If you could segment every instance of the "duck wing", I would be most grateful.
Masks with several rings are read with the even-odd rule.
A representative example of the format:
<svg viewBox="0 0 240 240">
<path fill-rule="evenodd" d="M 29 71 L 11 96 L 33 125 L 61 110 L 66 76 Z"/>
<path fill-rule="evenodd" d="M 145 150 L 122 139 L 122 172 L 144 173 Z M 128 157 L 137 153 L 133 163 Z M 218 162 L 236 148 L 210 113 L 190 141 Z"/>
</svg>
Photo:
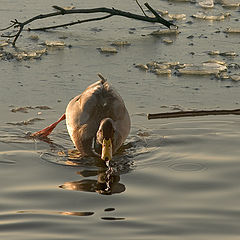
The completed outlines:
<svg viewBox="0 0 240 240">
<path fill-rule="evenodd" d="M 100 108 L 99 110 L 98 97 L 101 92 L 102 86 L 103 88 L 101 81 L 98 81 L 87 88 L 82 94 L 77 96 L 70 101 L 67 107 L 66 112 L 66 118 L 67 128 L 70 136 L 74 144 L 79 151 L 85 155 L 93 155 L 92 146 L 92 141 L 95 136 L 98 129 L 99 123 L 100 121 L 99 116 Z"/>
</svg>

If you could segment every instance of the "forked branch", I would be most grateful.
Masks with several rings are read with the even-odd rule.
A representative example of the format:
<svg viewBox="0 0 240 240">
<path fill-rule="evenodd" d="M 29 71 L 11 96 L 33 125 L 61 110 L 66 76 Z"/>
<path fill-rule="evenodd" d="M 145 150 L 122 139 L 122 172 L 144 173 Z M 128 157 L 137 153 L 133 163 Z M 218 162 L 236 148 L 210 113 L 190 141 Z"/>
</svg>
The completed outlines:
<svg viewBox="0 0 240 240">
<path fill-rule="evenodd" d="M 108 14 L 102 17 L 92 18 L 83 20 L 79 20 L 74 22 L 57 25 L 45 27 L 37 28 L 33 29 L 29 28 L 26 30 L 30 31 L 54 29 L 56 28 L 70 26 L 87 22 L 103 20 L 109 18 L 113 16 L 120 16 L 133 19 L 154 23 L 159 23 L 169 28 L 173 26 L 177 27 L 172 23 L 164 19 L 147 3 L 143 4 L 149 9 L 149 11 L 153 13 L 154 17 L 150 17 L 146 15 L 142 9 L 144 16 L 137 14 L 124 11 L 113 8 L 106 8 L 104 7 L 88 9 L 73 9 L 67 10 L 61 7 L 57 6 L 52 7 L 58 11 L 54 12 L 45 14 L 40 14 L 27 20 L 24 22 L 20 22 L 17 20 L 11 21 L 11 25 L 7 27 L 0 30 L 0 31 L 4 31 L 10 29 L 19 29 L 12 34 L 0 35 L 3 37 L 14 38 L 12 45 L 15 46 L 16 42 L 19 37 L 21 33 L 27 25 L 37 20 L 48 18 L 61 15 L 74 14 L 78 14 L 85 13 L 83 14 L 99 13 L 103 13 Z"/>
</svg>

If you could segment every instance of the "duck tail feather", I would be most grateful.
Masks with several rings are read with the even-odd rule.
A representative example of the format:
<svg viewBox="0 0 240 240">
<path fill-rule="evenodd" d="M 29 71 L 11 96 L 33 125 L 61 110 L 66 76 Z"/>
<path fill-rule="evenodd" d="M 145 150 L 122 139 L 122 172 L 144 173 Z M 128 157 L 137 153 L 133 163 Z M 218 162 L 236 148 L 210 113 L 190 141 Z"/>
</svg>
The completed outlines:
<svg viewBox="0 0 240 240">
<path fill-rule="evenodd" d="M 97 74 L 100 79 L 101 79 L 101 83 L 103 84 L 107 81 L 106 77 L 105 79 L 101 73 L 99 73 Z"/>
</svg>

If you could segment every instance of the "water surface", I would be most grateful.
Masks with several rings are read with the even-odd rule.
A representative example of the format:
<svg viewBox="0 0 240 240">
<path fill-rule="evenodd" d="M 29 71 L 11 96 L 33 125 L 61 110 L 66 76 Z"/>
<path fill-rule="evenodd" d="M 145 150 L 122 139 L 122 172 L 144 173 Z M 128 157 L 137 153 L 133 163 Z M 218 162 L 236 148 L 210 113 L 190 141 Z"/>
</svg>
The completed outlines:
<svg viewBox="0 0 240 240">
<path fill-rule="evenodd" d="M 161 39 L 147 35 L 160 26 L 117 17 L 97 23 L 93 23 L 55 31 L 39 33 L 39 43 L 27 39 L 32 33 L 24 32 L 18 43 L 18 48 L 35 49 L 46 40 L 64 40 L 72 48 L 51 49 L 39 60 L 20 61 L 14 60 L 0 62 L 1 73 L 0 104 L 1 113 L 0 130 L 0 186 L 1 190 L 0 205 L 0 238 L 5 239 L 107 239 L 208 239 L 237 239 L 240 233 L 239 150 L 240 121 L 238 116 L 211 116 L 188 118 L 147 120 L 147 113 L 197 109 L 230 109 L 239 108 L 239 82 L 227 80 L 219 80 L 211 76 L 157 76 L 152 73 L 140 71 L 133 65 L 153 61 L 175 61 L 198 64 L 211 58 L 205 51 L 217 49 L 224 52 L 234 51 L 239 55 L 239 35 L 227 35 L 222 31 L 230 26 L 238 27 L 239 9 L 224 9 L 219 3 L 211 10 L 202 10 L 209 14 L 218 14 L 229 10 L 231 17 L 222 21 L 214 22 L 191 19 L 191 15 L 202 9 L 194 3 L 152 0 L 148 3 L 158 9 L 166 9 L 172 13 L 186 13 L 186 20 L 176 21 L 181 33 L 173 38 L 173 44 L 169 45 L 163 44 Z M 80 93 L 90 84 L 97 80 L 97 72 L 102 73 L 114 86 L 122 96 L 130 113 L 132 124 L 131 132 L 121 152 L 113 158 L 113 169 L 110 173 L 97 159 L 87 158 L 79 162 L 64 155 L 74 147 L 67 132 L 65 123 L 60 123 L 47 142 L 27 138 L 27 133 L 36 131 L 55 121 L 64 111 L 70 99 Z M 95 1 L 83 1 L 80 6 L 77 2 L 65 1 L 42 1 L 33 4 L 23 0 L 20 5 L 10 1 L 3 1 L 0 17 L 2 24 L 16 18 L 25 19 L 37 14 L 51 11 L 52 4 L 64 6 L 73 4 L 77 7 L 96 7 L 101 5 Z M 114 55 L 99 54 L 98 47 L 109 46 L 111 42 L 119 39 L 131 42 L 131 46 L 119 49 L 118 53 Z M 102 6 L 118 8 L 124 10 L 141 12 L 134 1 L 101 1 Z M 216 59 L 231 63 L 239 63 L 239 56 L 232 58 L 217 56 Z M 32 106 L 24 112 L 10 110 L 27 106 Z M 35 106 L 47 106 L 51 109 L 40 109 Z M 231 69 L 235 73 L 239 73 L 239 69 Z M 62 22 L 61 18 L 53 20 Z M 67 21 L 72 19 L 67 16 Z"/>
</svg>

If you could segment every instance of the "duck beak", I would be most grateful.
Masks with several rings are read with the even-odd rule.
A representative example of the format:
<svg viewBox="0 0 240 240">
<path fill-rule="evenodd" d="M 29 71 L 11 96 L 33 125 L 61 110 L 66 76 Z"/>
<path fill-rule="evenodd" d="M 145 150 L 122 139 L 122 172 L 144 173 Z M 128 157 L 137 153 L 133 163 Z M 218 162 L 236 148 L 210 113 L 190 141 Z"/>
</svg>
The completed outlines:
<svg viewBox="0 0 240 240">
<path fill-rule="evenodd" d="M 105 161 L 110 161 L 112 158 L 112 142 L 110 138 L 108 140 L 104 139 L 103 138 L 102 148 L 102 152 L 101 159 Z"/>
</svg>

